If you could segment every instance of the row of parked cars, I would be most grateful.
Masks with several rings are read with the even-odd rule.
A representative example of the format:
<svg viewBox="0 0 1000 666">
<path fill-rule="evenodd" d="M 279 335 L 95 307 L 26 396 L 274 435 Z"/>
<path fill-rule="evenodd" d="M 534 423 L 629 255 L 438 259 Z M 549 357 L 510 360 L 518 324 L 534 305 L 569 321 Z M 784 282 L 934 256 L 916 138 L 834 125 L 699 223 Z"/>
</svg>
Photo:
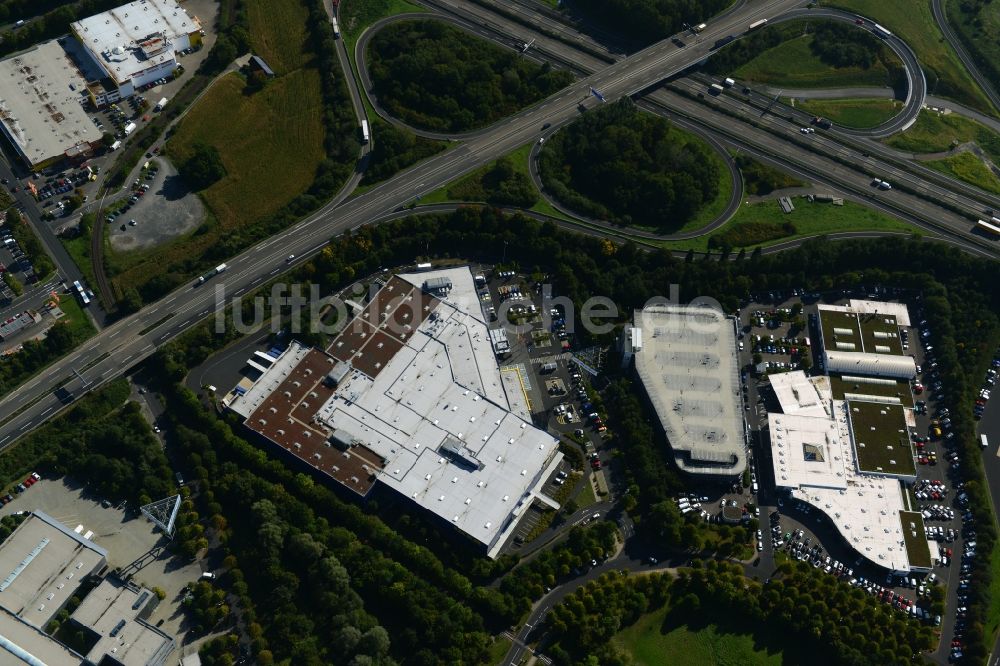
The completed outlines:
<svg viewBox="0 0 1000 666">
<path fill-rule="evenodd" d="M 14 492 L 18 494 L 25 492 L 27 489 L 41 479 L 40 475 L 36 472 L 32 472 L 21 482 L 14 487 Z M 5 505 L 11 502 L 15 499 L 13 495 L 8 493 L 0 497 L 0 504 Z"/>
<path fill-rule="evenodd" d="M 987 370 L 983 386 L 980 390 L 973 408 L 973 414 L 975 419 L 981 419 L 983 413 L 990 398 L 992 387 L 995 385 L 1000 367 L 1000 358 L 994 358 L 992 362 L 992 367 Z"/>
</svg>

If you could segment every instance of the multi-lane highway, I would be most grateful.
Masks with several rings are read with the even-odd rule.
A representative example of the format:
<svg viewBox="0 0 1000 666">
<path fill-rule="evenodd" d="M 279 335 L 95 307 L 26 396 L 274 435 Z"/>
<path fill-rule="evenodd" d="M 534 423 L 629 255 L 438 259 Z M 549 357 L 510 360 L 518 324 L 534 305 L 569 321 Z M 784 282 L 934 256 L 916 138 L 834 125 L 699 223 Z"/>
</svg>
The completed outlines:
<svg viewBox="0 0 1000 666">
<path fill-rule="evenodd" d="M 738 105 L 728 94 L 713 101 L 710 95 L 705 95 L 700 106 L 729 105 L 728 115 L 699 107 L 690 100 L 655 90 L 645 95 L 644 103 L 660 105 L 657 111 L 713 134 L 734 147 L 753 153 L 778 157 L 774 162 L 811 180 L 828 184 L 839 192 L 856 196 L 869 205 L 912 222 L 937 234 L 942 232 L 962 236 L 965 246 L 980 254 L 995 256 L 993 244 L 972 233 L 972 221 L 955 213 L 957 208 L 970 217 L 981 215 L 986 208 L 1000 207 L 1000 198 L 922 166 L 898 161 L 895 151 L 875 141 L 850 135 L 835 129 L 826 136 L 811 135 L 807 142 L 798 134 L 798 127 L 811 117 L 783 106 L 779 114 L 762 114 L 770 100 L 752 92 L 746 105 Z M 601 49 L 599 43 L 584 51 L 497 15 L 478 3 L 462 3 L 455 0 L 421 0 L 427 5 L 444 11 L 478 34 L 508 43 L 512 34 L 521 34 L 525 39 L 534 40 L 539 52 L 557 62 L 574 61 L 578 71 L 595 71 L 604 67 L 604 62 L 591 53 Z M 887 193 L 876 192 L 870 185 L 872 176 L 901 179 L 893 182 L 909 189 L 909 194 L 897 190 Z M 687 51 L 710 43 L 705 35 L 698 35 L 677 49 Z M 908 77 L 918 86 L 924 81 L 917 64 L 912 58 L 903 58 L 914 71 Z M 823 10 L 815 16 L 836 16 L 841 20 L 854 20 L 856 15 Z M 812 16 L 811 10 L 795 10 L 780 15 Z M 698 90 L 690 89 L 692 96 L 707 91 L 707 84 Z M 925 96 L 917 90 L 910 99 L 919 100 Z M 898 47 L 900 54 L 912 53 L 908 48 Z M 912 117 L 902 113 L 896 121 Z"/>
<path fill-rule="evenodd" d="M 368 192 L 337 206 L 334 201 L 289 229 L 253 247 L 229 261 L 230 270 L 202 287 L 186 286 L 99 333 L 79 349 L 54 364 L 19 389 L 0 400 L 0 413 L 5 419 L 0 426 L 0 447 L 5 446 L 65 407 L 52 392 L 61 384 L 75 396 L 117 376 L 154 352 L 156 348 L 226 305 L 216 299 L 215 287 L 224 285 L 230 295 L 240 295 L 287 269 L 286 259 L 291 253 L 300 259 L 315 251 L 330 237 L 367 223 L 536 138 L 542 124 L 565 122 L 578 113 L 578 105 L 589 97 L 590 86 L 602 90 L 610 100 L 635 93 L 690 66 L 707 55 L 714 40 L 743 32 L 750 23 L 793 8 L 799 0 L 773 0 L 754 4 L 713 23 L 705 32 L 703 43 L 681 51 L 668 42 L 659 43 L 609 67 L 496 125 L 491 130 L 449 151 L 429 159 Z"/>
</svg>

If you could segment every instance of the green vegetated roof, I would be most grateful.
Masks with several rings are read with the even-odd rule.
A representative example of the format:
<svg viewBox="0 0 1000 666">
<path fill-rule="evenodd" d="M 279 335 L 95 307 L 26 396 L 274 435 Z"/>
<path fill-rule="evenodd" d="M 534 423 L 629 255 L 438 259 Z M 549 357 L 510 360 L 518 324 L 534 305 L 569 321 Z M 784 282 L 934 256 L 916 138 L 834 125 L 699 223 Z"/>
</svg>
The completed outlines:
<svg viewBox="0 0 1000 666">
<path fill-rule="evenodd" d="M 928 568 L 932 566 L 932 558 L 925 531 L 922 515 L 917 512 L 899 511 L 900 519 L 904 536 L 904 542 L 910 566 Z"/>
<path fill-rule="evenodd" d="M 901 355 L 903 351 L 899 336 L 899 326 L 894 316 L 885 314 L 858 314 L 850 312 L 833 311 L 824 309 L 819 311 L 819 315 L 825 349 L 829 351 L 847 351 Z M 854 349 L 841 349 L 837 347 L 837 342 L 853 344 Z"/>
<path fill-rule="evenodd" d="M 893 380 L 886 378 L 863 378 L 867 380 L 860 382 L 846 379 L 839 375 L 829 375 L 833 398 L 839 400 L 844 399 L 845 394 L 860 394 L 874 396 L 899 398 L 904 406 L 912 407 L 914 403 L 911 387 L 907 381 L 901 380 Z"/>
<path fill-rule="evenodd" d="M 861 471 L 872 473 L 912 476 L 916 472 L 909 432 L 901 405 L 859 401 L 848 401 L 849 412 L 852 428 L 858 465 Z"/>
</svg>

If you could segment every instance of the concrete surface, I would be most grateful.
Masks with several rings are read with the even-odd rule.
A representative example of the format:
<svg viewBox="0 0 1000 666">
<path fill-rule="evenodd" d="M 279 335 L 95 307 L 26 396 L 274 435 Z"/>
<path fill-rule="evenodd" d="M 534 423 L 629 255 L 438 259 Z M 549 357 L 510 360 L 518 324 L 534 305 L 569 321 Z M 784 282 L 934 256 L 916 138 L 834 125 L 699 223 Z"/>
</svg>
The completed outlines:
<svg viewBox="0 0 1000 666">
<path fill-rule="evenodd" d="M 148 249 L 194 230 L 204 218 L 204 207 L 200 199 L 185 184 L 173 165 L 166 159 L 158 158 L 154 160 L 159 166 L 159 171 L 152 180 L 141 179 L 141 183 L 151 185 L 151 189 L 126 213 L 111 223 L 110 239 L 112 248 L 120 252 Z M 128 219 L 135 219 L 138 223 L 134 227 L 128 225 Z M 124 223 L 125 231 L 120 229 Z"/>
</svg>

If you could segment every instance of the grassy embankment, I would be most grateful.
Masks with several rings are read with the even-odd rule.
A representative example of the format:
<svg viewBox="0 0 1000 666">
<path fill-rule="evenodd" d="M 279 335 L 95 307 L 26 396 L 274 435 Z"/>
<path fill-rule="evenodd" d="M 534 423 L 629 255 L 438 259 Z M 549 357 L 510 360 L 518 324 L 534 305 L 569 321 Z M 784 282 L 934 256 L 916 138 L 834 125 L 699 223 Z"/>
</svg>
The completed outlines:
<svg viewBox="0 0 1000 666">
<path fill-rule="evenodd" d="M 899 101 L 887 98 L 847 98 L 843 99 L 823 99 L 795 100 L 794 105 L 798 108 L 814 115 L 828 118 L 838 125 L 851 128 L 864 129 L 878 126 L 894 117 L 900 112 L 902 105 Z"/>
<path fill-rule="evenodd" d="M 811 48 L 813 35 L 807 34 L 786 41 L 775 47 L 765 51 L 737 69 L 733 75 L 738 78 L 780 87 L 800 89 L 881 86 L 889 86 L 889 73 L 885 66 L 879 62 L 866 69 L 859 67 L 835 68 L 821 61 Z"/>
<path fill-rule="evenodd" d="M 981 124 L 953 113 L 945 114 L 924 111 L 918 118 L 916 123 L 905 132 L 887 139 L 885 143 L 897 149 L 915 153 L 945 152 L 963 143 L 975 143 L 994 164 L 1000 165 L 1000 135 Z M 1000 193 L 1000 180 L 977 155 L 966 152 L 956 154 L 943 159 L 924 162 L 927 166 L 955 177 L 990 192 Z"/>
<path fill-rule="evenodd" d="M 917 55 L 926 74 L 929 93 L 950 98 L 983 112 L 993 115 L 997 113 L 975 83 L 945 39 L 934 21 L 930 2 L 915 2 L 911 0 L 823 0 L 824 4 L 859 13 L 876 21 L 905 41 Z"/>
</svg>

